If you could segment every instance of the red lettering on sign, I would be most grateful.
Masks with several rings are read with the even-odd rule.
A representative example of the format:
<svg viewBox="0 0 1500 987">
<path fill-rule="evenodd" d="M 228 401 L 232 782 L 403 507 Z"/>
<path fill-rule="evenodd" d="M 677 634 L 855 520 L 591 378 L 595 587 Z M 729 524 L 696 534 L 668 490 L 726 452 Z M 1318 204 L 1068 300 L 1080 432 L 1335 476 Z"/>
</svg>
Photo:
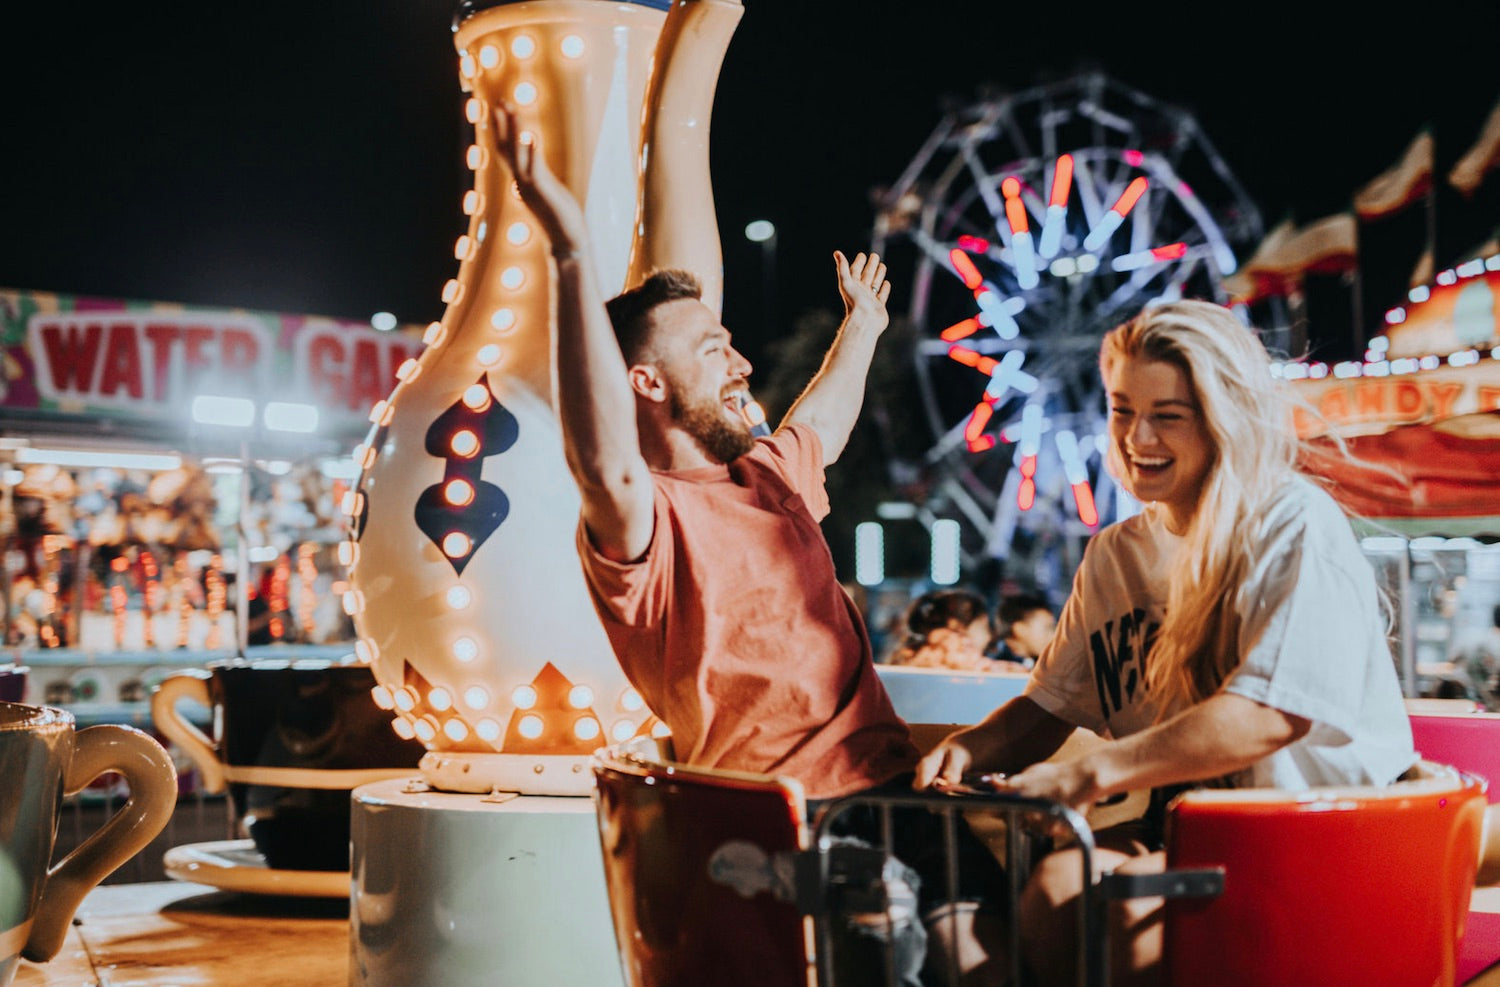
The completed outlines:
<svg viewBox="0 0 1500 987">
<path fill-rule="evenodd" d="M 40 332 L 51 372 L 53 389 L 60 394 L 71 390 L 81 394 L 91 390 L 102 336 L 102 325 L 91 324 L 83 328 L 81 340 L 78 325 L 69 325 L 65 328 L 54 325 L 44 326 Z"/>
<path fill-rule="evenodd" d="M 331 335 L 321 334 L 310 340 L 307 350 L 309 384 L 312 396 L 333 406 L 342 406 L 346 401 L 346 379 L 340 371 L 345 355 L 343 345 L 339 339 Z"/>
<path fill-rule="evenodd" d="M 189 396 L 195 395 L 200 389 L 200 380 L 213 364 L 211 354 L 205 351 L 206 346 L 215 338 L 215 330 L 207 326 L 190 326 L 183 327 L 184 381 Z"/>
<path fill-rule="evenodd" d="M 1450 416 L 1455 402 L 1463 390 L 1463 385 L 1457 382 L 1435 382 L 1430 385 L 1430 391 L 1433 404 L 1433 418 L 1442 419 Z"/>
<path fill-rule="evenodd" d="M 1379 419 L 1384 418 L 1386 413 L 1386 387 L 1384 381 L 1372 380 L 1362 380 L 1354 385 L 1355 408 L 1358 416 Z"/>
<path fill-rule="evenodd" d="M 1333 424 L 1347 422 L 1350 418 L 1349 395 L 1346 388 L 1342 386 L 1336 386 L 1329 390 L 1319 402 L 1318 407 L 1320 412 L 1326 420 Z"/>
<path fill-rule="evenodd" d="M 160 402 L 166 399 L 168 385 L 170 381 L 170 370 L 173 344 L 180 338 L 181 330 L 176 326 L 168 324 L 148 324 L 143 330 L 152 352 L 151 362 L 152 372 L 152 400 Z"/>
<path fill-rule="evenodd" d="M 352 411 L 370 407 L 378 400 L 386 396 L 389 388 L 381 371 L 380 349 L 373 340 L 359 339 L 355 344 L 346 406 Z"/>
<path fill-rule="evenodd" d="M 1500 410 L 1500 386 L 1490 385 L 1480 385 L 1477 389 L 1477 397 L 1480 411 L 1493 411 Z"/>
<path fill-rule="evenodd" d="M 1414 381 L 1404 380 L 1393 383 L 1394 413 L 1404 420 L 1414 421 L 1420 419 L 1425 403 L 1421 388 Z"/>
<path fill-rule="evenodd" d="M 254 369 L 259 358 L 259 341 L 253 334 L 245 330 L 229 328 L 222 331 L 220 343 L 220 361 L 223 369 L 231 371 L 249 371 Z"/>
<path fill-rule="evenodd" d="M 143 396 L 144 390 L 141 377 L 141 364 L 134 325 L 125 323 L 110 326 L 98 393 L 107 397 L 114 396 L 123 387 L 131 398 L 138 400 Z"/>
</svg>

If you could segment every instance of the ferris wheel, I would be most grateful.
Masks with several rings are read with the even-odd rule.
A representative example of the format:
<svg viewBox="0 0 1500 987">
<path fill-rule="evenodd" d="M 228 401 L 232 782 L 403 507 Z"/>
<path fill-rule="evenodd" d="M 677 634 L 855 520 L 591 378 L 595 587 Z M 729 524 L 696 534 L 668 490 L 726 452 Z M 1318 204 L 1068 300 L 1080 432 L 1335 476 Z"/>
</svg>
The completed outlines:
<svg viewBox="0 0 1500 987">
<path fill-rule="evenodd" d="M 921 408 L 933 439 L 919 467 L 928 479 L 924 514 L 960 520 L 965 561 L 1018 557 L 1034 542 L 1084 535 L 1135 510 L 1104 470 L 1105 405 L 1095 362 L 1101 335 L 1151 302 L 1190 297 L 1227 301 L 1221 283 L 1260 239 L 1263 227 L 1257 210 L 1191 115 L 1094 72 L 1012 95 L 985 98 L 947 112 L 900 178 L 878 198 L 874 245 L 894 271 L 909 266 L 915 367 Z"/>
</svg>

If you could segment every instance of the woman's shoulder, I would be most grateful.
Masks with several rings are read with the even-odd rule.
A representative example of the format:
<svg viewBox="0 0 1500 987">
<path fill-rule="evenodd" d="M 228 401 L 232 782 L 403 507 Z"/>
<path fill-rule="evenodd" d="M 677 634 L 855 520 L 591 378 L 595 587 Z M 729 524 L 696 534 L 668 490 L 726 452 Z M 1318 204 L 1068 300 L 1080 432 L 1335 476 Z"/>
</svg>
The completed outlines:
<svg viewBox="0 0 1500 987">
<path fill-rule="evenodd" d="M 1260 527 L 1263 535 L 1268 536 L 1296 532 L 1344 533 L 1349 529 L 1348 517 L 1331 495 L 1313 480 L 1299 473 L 1289 475 L 1276 489 L 1259 513 L 1262 520 Z"/>
</svg>

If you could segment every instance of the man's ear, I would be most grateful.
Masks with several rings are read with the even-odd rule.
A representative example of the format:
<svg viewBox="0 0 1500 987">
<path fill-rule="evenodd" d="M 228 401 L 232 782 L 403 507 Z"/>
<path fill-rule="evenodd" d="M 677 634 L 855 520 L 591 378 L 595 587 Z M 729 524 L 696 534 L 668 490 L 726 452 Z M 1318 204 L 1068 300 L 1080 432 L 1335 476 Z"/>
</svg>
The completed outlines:
<svg viewBox="0 0 1500 987">
<path fill-rule="evenodd" d="M 636 394 L 653 402 L 660 403 L 666 401 L 666 381 L 656 366 L 648 364 L 635 364 L 628 367 L 627 375 L 631 388 Z"/>
</svg>

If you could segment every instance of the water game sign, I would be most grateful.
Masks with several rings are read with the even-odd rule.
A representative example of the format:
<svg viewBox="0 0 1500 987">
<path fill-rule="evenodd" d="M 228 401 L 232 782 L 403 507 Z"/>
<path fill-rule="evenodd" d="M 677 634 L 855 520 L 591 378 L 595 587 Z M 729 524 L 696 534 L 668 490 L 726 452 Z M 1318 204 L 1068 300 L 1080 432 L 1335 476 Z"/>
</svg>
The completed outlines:
<svg viewBox="0 0 1500 987">
<path fill-rule="evenodd" d="M 414 329 L 381 334 L 366 324 L 321 317 L 114 300 L 0 289 L 0 416 L 36 411 L 94 417 L 182 423 L 195 396 L 210 395 L 307 403 L 319 408 L 320 433 L 333 434 L 364 431 L 367 409 L 393 387 L 397 367 L 422 347 Z"/>
</svg>

